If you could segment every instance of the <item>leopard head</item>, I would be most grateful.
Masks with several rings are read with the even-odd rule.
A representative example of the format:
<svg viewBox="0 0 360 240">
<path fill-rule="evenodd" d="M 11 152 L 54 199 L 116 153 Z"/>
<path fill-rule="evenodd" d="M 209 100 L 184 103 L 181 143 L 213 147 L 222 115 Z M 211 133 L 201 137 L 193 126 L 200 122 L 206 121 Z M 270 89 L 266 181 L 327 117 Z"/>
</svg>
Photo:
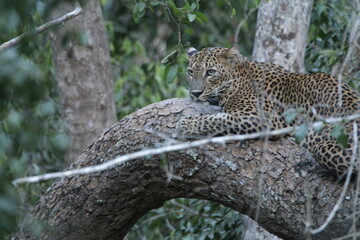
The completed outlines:
<svg viewBox="0 0 360 240">
<path fill-rule="evenodd" d="M 212 103 L 218 99 L 222 92 L 226 90 L 229 82 L 235 77 L 234 74 L 236 64 L 240 61 L 242 56 L 239 54 L 237 48 L 234 47 L 229 49 L 225 48 L 205 48 L 199 51 L 194 48 L 189 48 L 187 51 L 187 55 L 189 62 L 186 74 L 190 84 L 189 91 L 190 96 L 194 101 L 208 102 Z"/>
</svg>

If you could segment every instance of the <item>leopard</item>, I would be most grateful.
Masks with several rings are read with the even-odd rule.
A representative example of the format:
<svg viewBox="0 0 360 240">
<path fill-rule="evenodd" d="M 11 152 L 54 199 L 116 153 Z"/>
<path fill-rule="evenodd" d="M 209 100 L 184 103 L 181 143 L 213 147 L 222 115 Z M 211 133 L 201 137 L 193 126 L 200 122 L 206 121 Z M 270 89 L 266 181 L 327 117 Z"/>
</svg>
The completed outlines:
<svg viewBox="0 0 360 240">
<path fill-rule="evenodd" d="M 193 48 L 187 49 L 186 55 L 189 62 L 186 74 L 188 81 L 190 98 L 197 102 L 217 105 L 221 107 L 221 112 L 207 115 L 198 114 L 182 117 L 178 122 L 176 127 L 179 135 L 186 138 L 218 136 L 232 134 L 248 134 L 262 132 L 268 132 L 302 124 L 309 123 L 330 118 L 339 118 L 360 113 L 360 94 L 347 84 L 326 73 L 298 73 L 292 72 L 279 65 L 253 61 L 242 55 L 237 47 L 228 48 L 214 47 L 208 47 L 201 50 Z M 334 125 L 324 123 L 320 129 L 309 129 L 306 135 L 299 142 L 313 157 L 325 171 L 336 177 L 344 177 L 352 165 L 356 160 L 353 153 L 354 147 L 353 126 L 360 124 L 357 118 L 343 124 L 344 136 L 348 136 L 346 144 L 341 144 L 334 134 Z M 300 113 L 292 120 L 286 119 L 286 112 L 298 109 Z M 355 166 L 354 173 L 359 172 Z M 358 130 L 356 136 L 360 136 Z"/>
</svg>

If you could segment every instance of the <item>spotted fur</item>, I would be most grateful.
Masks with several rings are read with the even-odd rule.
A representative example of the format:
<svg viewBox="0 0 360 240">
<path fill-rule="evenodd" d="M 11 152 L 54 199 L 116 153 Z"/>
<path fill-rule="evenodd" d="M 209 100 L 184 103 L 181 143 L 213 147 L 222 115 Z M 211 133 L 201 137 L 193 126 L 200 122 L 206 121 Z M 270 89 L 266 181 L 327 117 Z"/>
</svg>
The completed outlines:
<svg viewBox="0 0 360 240">
<path fill-rule="evenodd" d="M 184 136 L 210 136 L 228 134 L 244 134 L 262 131 L 279 129 L 287 126 L 316 120 L 318 116 L 325 117 L 337 117 L 360 112 L 360 95 L 345 83 L 341 83 L 342 93 L 342 104 L 339 108 L 339 94 L 338 81 L 330 75 L 322 73 L 304 74 L 289 72 L 277 65 L 253 62 L 238 53 L 237 49 L 215 48 L 205 48 L 199 51 L 191 47 L 187 53 L 189 61 L 187 76 L 190 83 L 189 94 L 194 101 L 215 103 L 220 105 L 222 109 L 221 113 L 210 115 L 196 115 L 182 118 L 177 125 L 179 132 Z M 342 146 L 331 136 L 332 126 L 325 126 L 322 132 L 310 132 L 302 143 L 314 156 L 322 166 L 339 176 L 344 174 L 347 170 L 351 160 L 353 139 L 349 137 L 349 146 L 346 148 Z M 284 111 L 291 108 L 303 109 L 301 116 L 291 123 L 287 123 L 284 118 Z M 352 124 L 348 123 L 346 127 L 347 133 L 351 136 Z"/>
</svg>

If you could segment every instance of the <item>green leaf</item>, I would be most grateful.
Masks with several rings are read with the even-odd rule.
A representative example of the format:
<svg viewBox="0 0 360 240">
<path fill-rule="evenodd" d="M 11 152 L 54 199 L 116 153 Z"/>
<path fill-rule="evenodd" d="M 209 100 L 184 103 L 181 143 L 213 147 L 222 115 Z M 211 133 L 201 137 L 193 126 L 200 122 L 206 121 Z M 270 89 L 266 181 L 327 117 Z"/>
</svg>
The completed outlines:
<svg viewBox="0 0 360 240">
<path fill-rule="evenodd" d="M 163 64 L 166 64 L 173 61 L 175 59 L 176 59 L 178 51 L 176 50 L 172 52 L 161 60 L 162 65 Z"/>
<path fill-rule="evenodd" d="M 190 11 L 190 6 L 188 2 L 186 2 L 186 4 L 181 8 L 180 9 L 182 12 L 186 14 L 187 13 Z"/>
<path fill-rule="evenodd" d="M 136 4 L 134 8 L 133 7 L 133 12 L 132 16 L 135 23 L 139 23 L 140 19 L 140 13 Z"/>
<path fill-rule="evenodd" d="M 174 79 L 177 74 L 178 70 L 178 65 L 175 65 L 171 66 L 171 67 L 167 75 L 167 81 L 170 82 Z"/>
<path fill-rule="evenodd" d="M 306 136 L 308 132 L 308 126 L 305 124 L 304 124 L 300 126 L 295 133 L 295 139 L 297 143 L 300 143 Z"/>
<path fill-rule="evenodd" d="M 283 115 L 285 119 L 286 123 L 290 124 L 291 123 L 295 120 L 298 115 L 298 110 L 293 108 L 291 108 L 287 110 L 283 113 Z"/>
<path fill-rule="evenodd" d="M 13 200 L 5 197 L 0 197 L 0 208 L 1 212 L 9 214 L 13 212 L 17 207 L 14 201 L 11 201 Z"/>
<path fill-rule="evenodd" d="M 326 50 L 322 50 L 318 53 L 321 55 L 328 57 L 334 56 L 336 55 L 336 51 L 331 49 L 324 49 Z"/>
<path fill-rule="evenodd" d="M 319 132 L 321 131 L 324 125 L 324 123 L 322 122 L 318 122 L 314 124 L 313 127 L 314 131 Z"/>
<path fill-rule="evenodd" d="M 69 140 L 68 136 L 62 133 L 58 134 L 55 134 L 57 135 L 51 137 L 50 140 L 50 141 L 54 147 L 60 150 L 65 150 L 67 148 L 69 141 Z"/>
<path fill-rule="evenodd" d="M 197 10 L 196 9 L 198 5 L 194 2 L 194 3 L 191 4 L 191 9 L 190 7 L 191 11 Z"/>
<path fill-rule="evenodd" d="M 21 114 L 18 112 L 14 110 L 10 110 L 10 111 L 5 121 L 6 121 L 7 124 L 12 127 L 15 128 L 19 127 L 22 122 L 23 118 Z"/>
<path fill-rule="evenodd" d="M 339 144 L 340 144 L 344 147 L 348 147 L 348 135 L 346 134 L 345 127 L 342 125 L 337 125 L 332 129 L 331 136 L 337 140 Z"/>
<path fill-rule="evenodd" d="M 140 19 L 144 16 L 145 12 L 144 10 L 145 6 L 145 3 L 141 2 L 137 4 L 136 4 L 134 8 L 133 9 L 133 19 L 135 23 L 139 23 Z M 143 10 L 140 10 L 141 9 Z"/>
<path fill-rule="evenodd" d="M 181 16 L 182 12 L 176 7 L 175 3 L 171 0 L 170 0 L 166 2 L 168 3 L 167 4 L 171 10 L 173 14 L 177 17 Z"/>
<path fill-rule="evenodd" d="M 145 9 L 145 5 L 146 6 L 144 2 L 141 2 L 137 4 L 137 7 L 140 12 L 141 12 Z"/>
<path fill-rule="evenodd" d="M 149 3 L 153 6 L 155 6 L 159 5 L 159 1 L 155 0 L 154 0 Z"/>
<path fill-rule="evenodd" d="M 340 145 L 341 145 L 345 148 L 348 148 L 349 146 L 348 139 L 348 135 L 344 134 L 342 135 L 337 139 Z"/>
<path fill-rule="evenodd" d="M 186 28 L 184 32 L 185 32 L 186 35 L 190 35 L 190 36 L 194 34 L 194 30 L 191 28 Z"/>
<path fill-rule="evenodd" d="M 201 23 L 203 24 L 209 21 L 208 20 L 208 19 L 206 15 L 201 12 L 197 12 L 199 11 L 195 12 L 196 17 L 196 21 L 197 20 Z"/>
<path fill-rule="evenodd" d="M 255 0 L 253 1 L 256 8 L 257 7 L 258 7 L 260 3 L 260 0 Z"/>
<path fill-rule="evenodd" d="M 4 154 L 8 151 L 11 146 L 12 142 L 11 144 L 11 139 L 7 136 L 5 134 L 1 134 L 1 131 L 0 133 L 0 156 Z"/>
<path fill-rule="evenodd" d="M 344 126 L 342 125 L 336 125 L 332 130 L 331 136 L 336 139 L 338 139 L 344 132 Z"/>
<path fill-rule="evenodd" d="M 48 102 L 40 103 L 40 104 L 36 106 L 36 115 L 44 117 L 53 115 L 55 112 L 55 107 L 53 102 L 51 101 L 46 101 Z"/>
<path fill-rule="evenodd" d="M 189 13 L 188 16 L 189 21 L 192 22 L 195 20 L 196 16 L 197 15 Z"/>
<path fill-rule="evenodd" d="M 236 11 L 235 8 L 232 8 L 231 18 L 232 18 L 236 15 Z"/>
</svg>

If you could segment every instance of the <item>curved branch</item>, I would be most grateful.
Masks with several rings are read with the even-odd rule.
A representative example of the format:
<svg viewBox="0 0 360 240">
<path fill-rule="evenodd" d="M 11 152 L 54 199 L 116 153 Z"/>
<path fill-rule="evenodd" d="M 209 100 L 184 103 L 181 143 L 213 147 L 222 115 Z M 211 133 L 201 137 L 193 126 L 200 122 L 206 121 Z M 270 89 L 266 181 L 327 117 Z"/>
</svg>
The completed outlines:
<svg viewBox="0 0 360 240">
<path fill-rule="evenodd" d="M 306 188 L 306 182 L 297 169 L 310 161 L 306 154 L 294 143 L 285 138 L 267 143 L 267 151 L 263 154 L 263 140 L 254 140 L 243 142 L 235 142 L 227 144 L 211 144 L 193 149 L 167 153 L 163 155 L 135 160 L 99 173 L 57 180 L 41 198 L 29 215 L 27 222 L 44 221 L 52 228 L 44 228 L 41 239 L 122 239 L 137 220 L 152 209 L 160 207 L 169 199 L 181 197 L 205 199 L 219 203 L 252 217 L 259 211 L 257 222 L 272 233 L 285 238 L 302 239 L 306 237 L 304 231 L 307 218 L 306 209 L 306 194 L 311 193 L 310 215 L 313 220 L 313 228 L 322 224 L 333 207 L 341 191 L 341 185 L 319 177 L 316 173 L 308 173 L 306 177 L 310 186 Z M 144 108 L 126 117 L 102 134 L 95 142 L 91 144 L 70 168 L 77 168 L 101 164 L 118 156 L 155 146 L 168 141 L 161 136 L 170 136 L 174 133 L 176 124 L 180 117 L 198 112 L 213 113 L 215 109 L 183 99 L 170 99 Z M 351 218 L 346 218 L 353 212 L 352 205 L 353 189 L 349 189 L 342 206 L 328 227 L 313 238 L 318 239 L 329 239 L 346 234 L 351 225 Z M 35 239 L 31 234 L 31 227 L 25 224 L 11 239 Z M 262 188 L 260 192 L 258 186 L 260 177 L 262 182 Z"/>
<path fill-rule="evenodd" d="M 82 8 L 78 4 L 75 9 L 73 11 L 66 14 L 59 18 L 46 23 L 38 27 L 36 27 L 33 31 L 29 31 L 18 36 L 0 45 L 0 51 L 2 51 L 6 49 L 14 47 L 20 43 L 22 41 L 27 38 L 30 38 L 43 32 L 56 25 L 58 25 L 63 23 L 75 17 L 79 16 L 82 12 Z"/>
</svg>

